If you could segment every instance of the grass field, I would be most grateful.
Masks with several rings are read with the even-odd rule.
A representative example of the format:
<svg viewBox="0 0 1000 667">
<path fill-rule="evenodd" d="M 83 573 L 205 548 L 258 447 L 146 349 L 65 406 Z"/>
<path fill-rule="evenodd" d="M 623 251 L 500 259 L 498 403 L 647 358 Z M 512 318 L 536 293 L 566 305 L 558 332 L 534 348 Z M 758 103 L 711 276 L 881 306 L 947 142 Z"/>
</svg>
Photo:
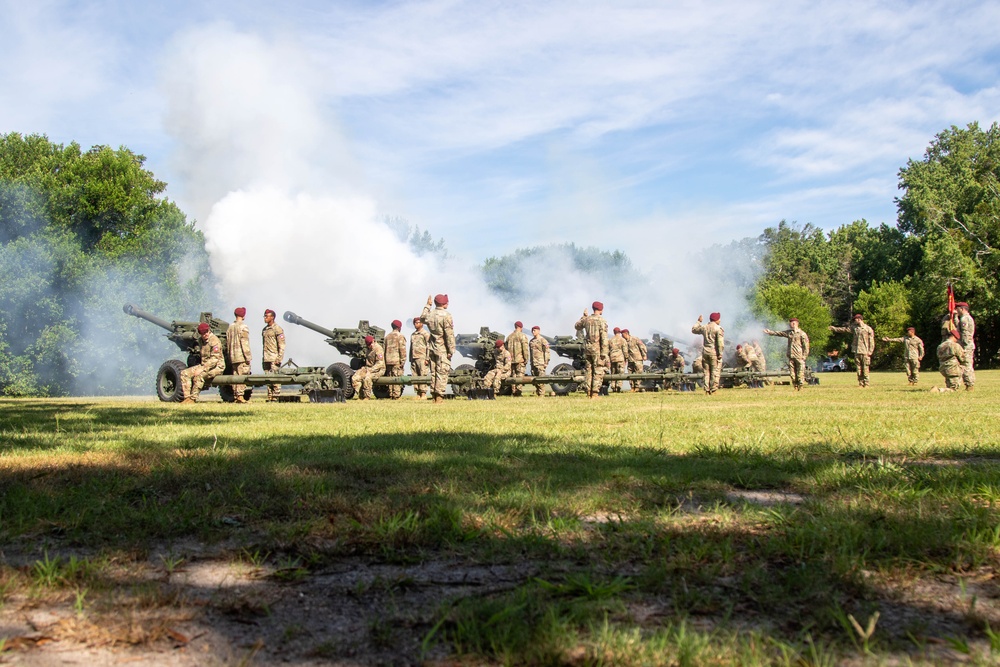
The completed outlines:
<svg viewBox="0 0 1000 667">
<path fill-rule="evenodd" d="M 903 373 L 874 375 L 872 389 L 859 390 L 850 374 L 822 374 L 821 385 L 796 394 L 788 386 L 701 393 L 623 394 L 591 402 L 580 396 L 447 402 L 443 407 L 412 400 L 328 404 L 168 405 L 145 399 L 0 400 L 0 659 L 44 665 L 54 647 L 122 652 L 140 659 L 228 663 L 359 664 L 532 664 L 613 665 L 914 663 L 959 660 L 991 665 L 1000 658 L 1000 437 L 997 414 L 1000 372 L 986 372 L 973 393 L 938 394 L 927 391 L 941 376 L 925 372 L 920 390 L 907 387 Z M 198 584 L 196 573 L 209 564 L 227 571 L 239 585 Z"/>
</svg>

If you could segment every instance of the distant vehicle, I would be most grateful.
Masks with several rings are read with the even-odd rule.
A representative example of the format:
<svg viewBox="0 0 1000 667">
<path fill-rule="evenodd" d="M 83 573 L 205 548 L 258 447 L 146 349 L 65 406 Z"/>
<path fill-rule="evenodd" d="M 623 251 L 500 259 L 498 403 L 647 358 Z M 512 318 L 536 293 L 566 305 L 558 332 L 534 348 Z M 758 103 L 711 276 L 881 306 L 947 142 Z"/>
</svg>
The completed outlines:
<svg viewBox="0 0 1000 667">
<path fill-rule="evenodd" d="M 842 358 L 828 357 L 822 362 L 821 367 L 822 371 L 827 372 L 836 372 L 845 371 L 848 369 L 846 359 Z"/>
</svg>

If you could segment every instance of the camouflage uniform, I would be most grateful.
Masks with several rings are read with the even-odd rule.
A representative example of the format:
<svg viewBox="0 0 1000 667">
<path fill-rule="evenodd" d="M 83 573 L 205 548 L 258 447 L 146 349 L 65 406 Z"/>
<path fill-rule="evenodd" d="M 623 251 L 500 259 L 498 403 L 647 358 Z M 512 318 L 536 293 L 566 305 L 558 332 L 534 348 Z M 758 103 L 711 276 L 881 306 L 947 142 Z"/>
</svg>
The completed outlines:
<svg viewBox="0 0 1000 667">
<path fill-rule="evenodd" d="M 611 374 L 623 374 L 626 368 L 628 344 L 620 332 L 615 334 L 609 340 L 609 354 Z M 617 392 L 622 392 L 623 381 L 610 381 L 610 391 Z"/>
<path fill-rule="evenodd" d="M 672 350 L 671 353 L 667 360 L 669 364 L 669 370 L 675 373 L 685 373 L 686 362 L 684 357 L 679 351 L 674 355 Z M 668 384 L 668 387 L 679 389 L 685 381 L 683 378 L 676 378 Z"/>
<path fill-rule="evenodd" d="M 432 309 L 429 303 L 423 309 L 421 318 L 428 330 L 430 337 L 429 354 L 430 370 L 432 377 L 431 394 L 436 403 L 442 400 L 448 385 L 448 378 L 451 368 L 451 359 L 455 350 L 455 340 L 453 320 L 445 305 L 437 305 Z"/>
<path fill-rule="evenodd" d="M 404 373 L 404 367 L 407 356 L 406 337 L 399 331 L 394 330 L 385 336 L 385 376 L 390 377 L 401 377 Z M 394 400 L 400 399 L 403 389 L 403 385 L 389 385 L 389 397 Z"/>
<path fill-rule="evenodd" d="M 214 333 L 209 333 L 206 339 L 201 337 L 199 352 L 200 363 L 180 371 L 180 376 L 182 395 L 183 399 L 197 400 L 204 385 L 209 381 L 223 372 L 225 365 L 221 342 Z"/>
<path fill-rule="evenodd" d="M 226 351 L 234 375 L 248 375 L 252 369 L 250 363 L 252 359 L 249 341 L 249 329 L 242 319 L 239 319 L 228 327 L 226 334 Z M 245 402 L 244 396 L 246 385 L 232 385 L 233 392 L 236 402 L 241 403 Z"/>
<path fill-rule="evenodd" d="M 700 321 L 691 328 L 692 333 L 701 334 L 703 338 L 703 348 L 701 358 L 705 375 L 705 389 L 708 394 L 713 394 L 718 390 L 721 377 L 722 363 L 722 358 L 724 351 L 724 329 L 717 321 L 711 321 L 706 324 Z"/>
<path fill-rule="evenodd" d="M 511 376 L 512 362 L 512 356 L 508 350 L 504 347 L 494 348 L 493 357 L 493 368 L 485 375 L 484 380 L 485 386 L 493 388 L 495 394 L 499 394 L 503 381 Z"/>
<path fill-rule="evenodd" d="M 890 338 L 886 337 L 881 338 L 885 342 L 899 342 L 904 344 L 904 362 L 906 369 L 907 377 L 909 384 L 914 385 L 918 384 L 920 363 L 925 355 L 925 350 L 923 341 L 914 334 L 903 337 Z"/>
<path fill-rule="evenodd" d="M 975 322 L 971 315 L 967 312 L 959 314 L 957 326 L 960 336 L 959 344 L 963 347 L 965 354 L 965 365 L 962 379 L 966 389 L 971 389 L 975 384 L 974 360 L 975 344 L 974 340 L 975 330 Z"/>
<path fill-rule="evenodd" d="M 550 361 L 550 346 L 547 340 L 539 334 L 538 336 L 533 336 L 529 341 L 529 345 L 532 376 L 539 377 L 545 375 Z M 535 383 L 536 396 L 544 396 L 545 391 L 543 383 Z"/>
<path fill-rule="evenodd" d="M 285 340 L 283 329 L 273 322 L 262 329 L 263 352 L 263 370 L 265 374 L 276 374 L 282 363 L 285 349 Z M 268 384 L 267 389 L 267 401 L 275 401 L 279 397 L 281 384 Z"/>
<path fill-rule="evenodd" d="M 428 373 L 428 348 L 430 335 L 427 329 L 422 327 L 411 334 L 410 341 L 410 351 L 409 358 L 412 374 L 415 376 L 426 376 Z M 427 390 L 427 385 L 423 384 L 414 384 L 413 386 L 418 398 L 422 399 L 426 396 Z"/>
<path fill-rule="evenodd" d="M 875 347 L 874 330 L 860 319 L 856 319 L 848 326 L 843 327 L 833 326 L 829 327 L 830 331 L 841 333 L 852 333 L 852 341 L 850 347 L 857 369 L 857 376 L 860 387 L 870 387 L 869 378 L 870 359 Z"/>
<path fill-rule="evenodd" d="M 800 328 L 790 328 L 783 331 L 773 331 L 765 328 L 764 333 L 771 336 L 783 337 L 787 339 L 787 354 L 790 374 L 793 386 L 796 390 L 800 390 L 805 384 L 806 361 L 810 352 L 810 343 L 808 335 Z"/>
<path fill-rule="evenodd" d="M 386 369 L 384 351 L 381 345 L 376 340 L 368 349 L 366 355 L 366 366 L 354 372 L 351 380 L 356 396 L 361 399 L 374 399 L 373 382 L 384 374 Z"/>
<path fill-rule="evenodd" d="M 737 357 L 743 370 L 751 372 L 756 361 L 756 353 L 752 347 L 747 344 L 742 344 L 737 351 Z"/>
<path fill-rule="evenodd" d="M 627 371 L 630 373 L 641 373 L 645 371 L 643 362 L 648 359 L 646 345 L 641 339 L 629 333 L 629 338 L 626 339 L 627 345 L 625 352 L 627 360 Z M 641 391 L 638 382 L 630 381 L 630 391 L 635 392 Z"/>
<path fill-rule="evenodd" d="M 754 371 L 761 373 L 766 372 L 766 358 L 763 350 L 759 342 L 755 340 L 752 345 L 756 354 L 756 360 L 754 366 Z"/>
<path fill-rule="evenodd" d="M 606 321 L 601 314 L 596 313 L 589 315 L 585 315 L 575 324 L 577 331 L 582 330 L 585 338 L 585 388 L 589 397 L 597 397 L 603 383 L 603 379 L 605 363 L 609 356 L 608 326 Z"/>
<path fill-rule="evenodd" d="M 947 388 L 951 390 L 957 390 L 964 375 L 967 362 L 965 350 L 950 334 L 937 348 L 937 353 L 940 373 L 944 376 Z"/>
<path fill-rule="evenodd" d="M 516 328 L 506 339 L 506 348 L 512 357 L 511 375 L 520 377 L 525 375 L 525 370 L 530 358 L 529 342 L 527 337 L 520 328 Z M 522 385 L 515 384 L 511 386 L 513 396 L 520 396 L 522 393 Z"/>
</svg>

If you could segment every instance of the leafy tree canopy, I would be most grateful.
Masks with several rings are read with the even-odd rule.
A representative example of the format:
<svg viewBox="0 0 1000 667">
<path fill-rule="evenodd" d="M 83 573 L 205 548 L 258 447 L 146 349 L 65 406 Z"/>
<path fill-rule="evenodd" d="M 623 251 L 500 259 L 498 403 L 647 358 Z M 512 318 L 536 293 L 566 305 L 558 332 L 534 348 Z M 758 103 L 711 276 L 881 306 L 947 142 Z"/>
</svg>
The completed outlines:
<svg viewBox="0 0 1000 667">
<path fill-rule="evenodd" d="M 825 354 L 830 333 L 828 329 L 831 323 L 831 314 L 821 297 L 807 287 L 796 283 L 761 285 L 757 290 L 754 301 L 754 310 L 758 317 L 771 321 L 774 329 L 780 330 L 786 328 L 785 324 L 793 317 L 799 318 L 799 325 L 810 338 L 811 356 L 821 356 Z"/>
</svg>

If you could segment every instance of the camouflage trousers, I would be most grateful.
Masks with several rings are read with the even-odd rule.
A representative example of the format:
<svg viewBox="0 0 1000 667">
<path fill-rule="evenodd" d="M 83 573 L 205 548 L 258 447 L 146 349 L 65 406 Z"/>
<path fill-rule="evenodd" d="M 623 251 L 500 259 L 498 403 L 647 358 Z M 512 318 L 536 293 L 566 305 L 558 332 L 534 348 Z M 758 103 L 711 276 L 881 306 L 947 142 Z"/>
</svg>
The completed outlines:
<svg viewBox="0 0 1000 667">
<path fill-rule="evenodd" d="M 804 386 L 805 382 L 806 359 L 789 358 L 789 370 L 793 386 L 797 388 Z"/>
<path fill-rule="evenodd" d="M 705 376 L 704 385 L 706 392 L 710 394 L 718 391 L 721 377 L 722 363 L 715 355 L 702 355 L 703 372 Z"/>
<path fill-rule="evenodd" d="M 626 362 L 622 361 L 621 362 L 611 361 L 611 374 L 624 374 L 626 367 Z M 611 381 L 609 385 L 609 391 L 616 392 L 621 392 L 623 387 L 623 381 L 619 380 L 615 381 Z"/>
<path fill-rule="evenodd" d="M 502 381 L 510 377 L 510 373 L 499 369 L 492 369 L 484 376 L 484 383 L 486 387 L 492 387 L 496 395 L 499 395 L 502 385 Z"/>
<path fill-rule="evenodd" d="M 182 399 L 190 398 L 197 399 L 205 384 L 222 372 L 223 368 L 216 368 L 206 371 L 202 365 L 198 364 L 187 368 L 180 372 L 180 381 L 181 385 Z"/>
<path fill-rule="evenodd" d="M 870 355 L 855 355 L 854 360 L 857 370 L 857 378 L 860 386 L 865 387 L 869 386 Z"/>
<path fill-rule="evenodd" d="M 248 375 L 251 371 L 250 362 L 237 362 L 232 364 L 232 370 L 235 375 Z M 234 397 L 238 397 L 237 402 L 242 401 L 247 387 L 244 383 L 237 385 L 232 385 L 233 393 Z"/>
<path fill-rule="evenodd" d="M 906 370 L 908 382 L 912 384 L 917 384 L 919 379 L 919 365 L 920 363 L 918 359 L 906 359 L 904 362 Z"/>
<path fill-rule="evenodd" d="M 375 370 L 365 367 L 354 372 L 351 382 L 355 392 L 361 399 L 369 399 L 374 398 L 373 382 L 384 374 L 384 369 Z"/>
<path fill-rule="evenodd" d="M 429 371 L 429 364 L 425 358 L 411 360 L 411 371 L 414 376 L 426 376 Z M 413 387 L 418 398 L 422 399 L 425 397 L 428 390 L 428 385 L 424 384 L 414 384 Z"/>
<path fill-rule="evenodd" d="M 953 390 L 957 390 L 961 385 L 965 375 L 960 374 L 956 374 L 952 375 L 942 372 L 947 388 Z"/>
<path fill-rule="evenodd" d="M 546 371 L 546 367 L 542 365 L 532 365 L 531 370 L 532 376 L 537 377 L 545 375 Z M 537 396 L 545 396 L 545 385 L 541 383 L 534 383 L 535 391 Z"/>
<path fill-rule="evenodd" d="M 280 395 L 281 385 L 279 384 L 267 384 L 267 401 L 276 401 Z M 262 364 L 264 374 L 278 374 L 281 363 L 279 362 L 269 362 L 265 361 Z"/>
<path fill-rule="evenodd" d="M 603 383 L 603 378 L 605 370 L 604 365 L 599 357 L 589 354 L 585 354 L 584 385 L 589 396 L 597 396 Z"/>
<path fill-rule="evenodd" d="M 512 362 L 510 377 L 523 377 L 525 374 L 526 364 L 523 362 Z M 522 389 L 523 385 L 519 384 L 513 384 L 511 388 L 513 396 L 522 396 Z"/>
<path fill-rule="evenodd" d="M 644 369 L 644 365 L 642 361 L 626 361 L 627 373 L 641 373 Z M 630 390 L 634 392 L 640 391 L 639 381 L 630 381 Z"/>
<path fill-rule="evenodd" d="M 432 352 L 430 358 L 430 373 L 432 377 L 432 381 L 430 389 L 432 397 L 444 397 L 448 384 L 448 379 L 451 369 L 451 360 L 443 353 Z"/>
<path fill-rule="evenodd" d="M 973 387 L 975 384 L 974 357 L 975 345 L 969 345 L 964 348 L 966 357 L 966 363 L 963 368 L 962 380 L 966 387 Z"/>
<path fill-rule="evenodd" d="M 385 377 L 401 377 L 404 372 L 402 364 L 396 365 L 397 364 L 390 365 L 386 364 Z M 400 398 L 403 390 L 403 385 L 389 385 L 389 398 L 395 400 Z"/>
</svg>

